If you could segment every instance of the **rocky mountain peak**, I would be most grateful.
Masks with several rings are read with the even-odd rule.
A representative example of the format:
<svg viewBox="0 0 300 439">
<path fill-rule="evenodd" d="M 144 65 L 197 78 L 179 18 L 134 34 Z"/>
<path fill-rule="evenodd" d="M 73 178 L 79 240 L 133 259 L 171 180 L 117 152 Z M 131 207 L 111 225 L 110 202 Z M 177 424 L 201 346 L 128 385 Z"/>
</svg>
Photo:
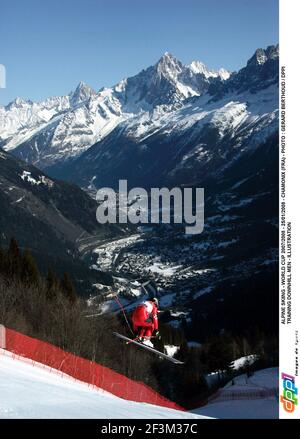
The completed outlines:
<svg viewBox="0 0 300 439">
<path fill-rule="evenodd" d="M 7 110 L 9 110 L 15 108 L 21 108 L 25 106 L 31 105 L 33 104 L 32 101 L 28 100 L 18 97 L 17 97 L 4 108 Z"/>
<path fill-rule="evenodd" d="M 222 68 L 218 71 L 208 69 L 206 65 L 203 62 L 194 60 L 196 61 L 192 61 L 192 63 L 187 66 L 192 72 L 194 74 L 199 74 L 203 75 L 206 79 L 211 78 L 215 78 L 219 77 L 224 80 L 226 80 L 230 77 L 231 73 L 227 70 L 223 68 Z"/>
<path fill-rule="evenodd" d="M 273 46 L 269 46 L 265 49 L 260 48 L 256 50 L 254 54 L 249 60 L 247 64 L 248 66 L 251 65 L 261 65 L 265 64 L 268 60 L 273 59 L 275 59 L 279 57 L 279 45 L 271 45 Z"/>
<path fill-rule="evenodd" d="M 167 77 L 174 77 L 181 73 L 183 69 L 183 66 L 181 62 L 170 53 L 169 52 L 165 52 L 164 54 L 155 65 L 156 69 L 157 72 Z"/>
<path fill-rule="evenodd" d="M 91 87 L 82 81 L 80 81 L 80 82 L 75 90 L 70 96 L 70 101 L 72 106 L 77 105 L 83 102 L 96 95 L 96 91 Z"/>
</svg>

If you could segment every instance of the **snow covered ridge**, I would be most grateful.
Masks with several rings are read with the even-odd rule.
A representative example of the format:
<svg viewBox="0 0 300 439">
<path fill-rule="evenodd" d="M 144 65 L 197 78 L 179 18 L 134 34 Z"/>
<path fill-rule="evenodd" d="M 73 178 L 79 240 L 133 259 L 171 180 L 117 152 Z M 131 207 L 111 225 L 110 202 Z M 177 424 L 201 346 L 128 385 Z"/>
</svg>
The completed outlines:
<svg viewBox="0 0 300 439">
<path fill-rule="evenodd" d="M 218 72 L 208 69 L 202 62 L 194 61 L 189 65 L 184 65 L 169 53 L 165 53 L 157 63 L 133 77 L 124 79 L 111 88 L 104 88 L 97 92 L 81 81 L 75 91 L 65 96 L 52 97 L 40 102 L 33 102 L 18 97 L 5 107 L 0 107 L 0 140 L 6 151 L 13 150 L 25 142 L 32 141 L 32 148 L 41 154 L 43 147 L 42 142 L 36 137 L 42 134 L 44 143 L 48 132 L 50 137 L 48 146 L 51 150 L 47 157 L 47 163 L 51 163 L 51 156 L 55 159 L 78 155 L 110 132 L 121 122 L 141 112 L 153 111 L 156 107 L 163 106 L 162 112 L 168 111 L 173 105 L 178 105 L 187 98 L 200 95 L 207 91 L 211 78 L 229 79 L 230 73 L 222 68 Z M 37 160 L 43 160 L 43 156 Z"/>
<path fill-rule="evenodd" d="M 33 185 L 37 185 L 37 186 L 41 185 L 41 184 L 49 187 L 49 188 L 53 187 L 54 183 L 54 182 L 45 176 L 43 175 L 39 176 L 38 179 L 34 178 L 31 174 L 31 172 L 27 171 L 24 170 L 22 174 L 20 176 L 23 181 L 27 181 L 29 183 Z"/>
<path fill-rule="evenodd" d="M 193 61 L 188 67 L 196 74 L 202 74 L 207 78 L 211 78 L 211 77 L 215 78 L 219 77 L 224 80 L 230 79 L 229 78 L 232 73 L 226 70 L 227 69 L 222 68 L 217 71 L 207 69 L 207 68 L 202 62 L 198 61 Z"/>
<path fill-rule="evenodd" d="M 5 150 L 10 151 L 29 162 L 43 168 L 80 156 L 93 145 L 104 139 L 119 126 L 128 130 L 129 134 L 141 140 L 146 138 L 162 128 L 166 136 L 174 130 L 183 130 L 197 121 L 194 116 L 195 106 L 189 104 L 190 100 L 206 96 L 206 105 L 203 100 L 198 103 L 198 120 L 202 119 L 205 124 L 210 118 L 213 123 L 224 125 L 223 118 L 228 120 L 235 119 L 237 128 L 251 119 L 254 125 L 256 113 L 249 110 L 247 103 L 234 96 L 227 103 L 233 102 L 231 107 L 224 107 L 214 115 L 210 108 L 205 108 L 214 95 L 220 97 L 229 92 L 233 93 L 242 90 L 260 91 L 275 82 L 270 79 L 274 71 L 269 64 L 278 60 L 278 46 L 271 46 L 266 49 L 258 49 L 245 67 L 238 72 L 232 73 L 223 68 L 216 70 L 209 69 L 201 61 L 192 61 L 188 66 L 167 52 L 153 65 L 143 70 L 135 76 L 124 79 L 114 86 L 101 89 L 97 92 L 81 81 L 76 90 L 65 96 L 48 98 L 44 101 L 37 103 L 17 98 L 5 107 L 0 107 L 0 144 Z M 256 93 L 249 98 L 254 102 Z M 260 75 L 261 70 L 266 71 L 266 75 Z"/>
</svg>

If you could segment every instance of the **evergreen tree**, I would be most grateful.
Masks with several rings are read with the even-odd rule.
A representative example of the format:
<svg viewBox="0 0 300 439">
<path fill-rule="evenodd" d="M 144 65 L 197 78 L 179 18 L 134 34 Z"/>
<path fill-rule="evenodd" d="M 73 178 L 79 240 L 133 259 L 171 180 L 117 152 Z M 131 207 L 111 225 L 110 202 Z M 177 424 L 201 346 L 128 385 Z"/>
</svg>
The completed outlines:
<svg viewBox="0 0 300 439">
<path fill-rule="evenodd" d="M 63 278 L 61 281 L 61 287 L 62 291 L 65 296 L 70 302 L 72 304 L 74 304 L 76 302 L 77 296 L 75 289 L 75 288 L 69 274 L 68 273 L 64 273 Z"/>
<path fill-rule="evenodd" d="M 18 244 L 15 238 L 11 238 L 8 252 L 9 256 L 10 256 L 16 260 L 20 258 L 20 252 Z"/>
<path fill-rule="evenodd" d="M 251 349 L 247 340 L 245 337 L 243 337 L 242 342 L 243 357 L 244 356 L 246 356 L 250 354 L 251 353 Z"/>
<path fill-rule="evenodd" d="M 236 339 L 233 338 L 231 343 L 232 355 L 232 359 L 234 360 L 239 358 L 240 356 L 240 351 L 239 346 L 236 340 Z"/>
<path fill-rule="evenodd" d="M 49 268 L 46 280 L 46 296 L 48 300 L 53 300 L 57 297 L 57 293 L 59 289 L 59 280 L 56 275 L 52 269 L 53 268 Z"/>
<path fill-rule="evenodd" d="M 6 273 L 10 278 L 15 277 L 20 277 L 21 269 L 22 257 L 19 248 L 18 244 L 15 238 L 12 238 L 9 246 L 6 265 Z"/>
<path fill-rule="evenodd" d="M 22 259 L 21 270 L 21 280 L 26 283 L 30 285 L 34 285 L 38 284 L 40 277 L 38 269 L 35 261 L 31 253 L 27 248 L 24 252 Z"/>
<path fill-rule="evenodd" d="M 0 246 L 0 272 L 1 274 L 5 274 L 6 266 L 7 257 L 6 259 L 6 253 Z"/>
<path fill-rule="evenodd" d="M 223 371 L 228 371 L 230 363 L 233 359 L 232 347 L 228 341 L 227 336 L 223 337 L 214 338 L 210 343 L 206 352 L 207 356 L 207 363 L 210 371 L 216 371 L 222 374 Z"/>
</svg>

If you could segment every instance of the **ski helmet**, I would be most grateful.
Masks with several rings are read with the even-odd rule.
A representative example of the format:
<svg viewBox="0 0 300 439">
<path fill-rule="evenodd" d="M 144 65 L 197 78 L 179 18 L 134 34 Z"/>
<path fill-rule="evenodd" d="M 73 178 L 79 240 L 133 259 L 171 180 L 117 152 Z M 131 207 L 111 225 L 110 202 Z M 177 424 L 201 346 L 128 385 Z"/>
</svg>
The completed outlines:
<svg viewBox="0 0 300 439">
<path fill-rule="evenodd" d="M 156 304 L 158 307 L 158 299 L 155 297 L 151 299 L 150 300 Z"/>
</svg>

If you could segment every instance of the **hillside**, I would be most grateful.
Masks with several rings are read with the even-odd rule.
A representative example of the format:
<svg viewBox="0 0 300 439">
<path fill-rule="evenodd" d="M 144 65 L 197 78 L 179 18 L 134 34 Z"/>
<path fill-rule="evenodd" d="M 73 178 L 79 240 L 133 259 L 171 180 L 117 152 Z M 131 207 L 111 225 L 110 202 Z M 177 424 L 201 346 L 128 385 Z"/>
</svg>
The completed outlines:
<svg viewBox="0 0 300 439">
<path fill-rule="evenodd" d="M 50 265 L 59 272 L 70 271 L 79 279 L 92 278 L 91 272 L 85 264 L 79 260 L 78 247 L 80 238 L 105 238 L 119 236 L 122 232 L 119 228 L 112 226 L 104 227 L 97 223 L 95 213 L 98 205 L 83 191 L 74 185 L 51 178 L 36 168 L 3 151 L 0 154 L 0 194 L 1 216 L 0 220 L 1 238 L 1 244 L 7 247 L 12 237 L 16 238 L 21 248 L 29 248 L 35 255 L 41 269 L 45 272 Z M 97 273 L 93 276 L 97 279 Z M 98 279 L 104 278 L 98 275 Z"/>
</svg>

